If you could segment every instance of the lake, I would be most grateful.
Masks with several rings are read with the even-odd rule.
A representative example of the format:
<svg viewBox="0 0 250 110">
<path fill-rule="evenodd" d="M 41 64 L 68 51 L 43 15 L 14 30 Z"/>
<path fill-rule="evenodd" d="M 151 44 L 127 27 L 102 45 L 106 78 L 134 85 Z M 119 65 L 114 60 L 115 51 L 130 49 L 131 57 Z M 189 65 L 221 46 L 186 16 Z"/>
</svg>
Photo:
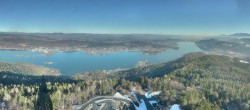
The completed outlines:
<svg viewBox="0 0 250 110">
<path fill-rule="evenodd" d="M 0 53 L 0 62 L 17 62 L 30 63 L 38 65 L 52 68 L 59 69 L 62 74 L 67 75 L 72 75 L 76 73 L 87 71 L 98 70 L 106 69 L 106 70 L 110 69 L 123 68 L 130 68 L 134 67 L 137 62 L 140 61 L 144 60 L 148 60 L 150 64 L 161 63 L 173 60 L 182 56 L 187 53 L 193 52 L 197 52 L 202 51 L 194 42 L 180 42 L 179 44 L 178 42 L 179 48 L 180 49 L 169 49 L 163 52 L 157 54 L 151 55 L 146 55 L 141 52 L 137 51 L 121 52 L 115 52 L 110 54 L 104 55 L 90 55 L 82 52 L 62 53 L 53 53 L 52 55 L 48 56 L 44 56 L 42 52 L 22 51 L 15 51 L 1 50 Z M 48 64 L 48 63 L 52 63 L 53 64 Z"/>
</svg>

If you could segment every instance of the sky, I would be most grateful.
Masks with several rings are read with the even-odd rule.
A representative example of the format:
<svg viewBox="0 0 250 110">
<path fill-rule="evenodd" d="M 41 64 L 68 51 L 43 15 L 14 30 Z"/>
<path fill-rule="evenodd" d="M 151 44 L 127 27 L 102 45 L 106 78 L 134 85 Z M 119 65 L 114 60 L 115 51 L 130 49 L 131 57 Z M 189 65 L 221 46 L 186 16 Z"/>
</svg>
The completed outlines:
<svg viewBox="0 0 250 110">
<path fill-rule="evenodd" d="M 52 32 L 75 33 L 100 33 L 123 34 L 153 34 L 198 35 L 206 35 L 229 34 L 243 32 L 250 33 L 250 0 L 0 0 L 0 31 L 5 32 Z"/>
</svg>

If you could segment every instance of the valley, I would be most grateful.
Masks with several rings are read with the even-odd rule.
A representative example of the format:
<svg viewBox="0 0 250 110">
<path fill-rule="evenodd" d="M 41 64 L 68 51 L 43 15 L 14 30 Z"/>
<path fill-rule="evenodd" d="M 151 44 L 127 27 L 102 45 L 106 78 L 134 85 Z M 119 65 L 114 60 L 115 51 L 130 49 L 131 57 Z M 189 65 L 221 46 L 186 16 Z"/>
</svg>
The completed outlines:
<svg viewBox="0 0 250 110">
<path fill-rule="evenodd" d="M 204 109 L 208 108 L 214 110 L 222 108 L 245 109 L 249 108 L 248 103 L 250 98 L 249 89 L 250 88 L 249 81 L 250 76 L 249 71 L 250 65 L 246 63 L 241 63 L 240 59 L 217 55 L 212 55 L 201 53 L 190 53 L 181 58 L 169 62 L 124 70 L 119 71 L 108 74 L 104 72 L 98 73 L 78 74 L 71 77 L 60 76 L 54 77 L 46 77 L 48 90 L 50 91 L 53 108 L 61 108 L 63 103 L 68 105 L 62 106 L 70 110 L 72 105 L 79 105 L 91 98 L 102 95 L 107 96 L 111 96 L 118 92 L 124 95 L 129 95 L 136 87 L 137 94 L 144 94 L 148 91 L 162 91 L 159 95 L 159 104 L 162 109 L 169 109 L 172 105 L 177 104 L 181 105 L 181 108 L 186 110 L 193 109 Z M 1 75 L 5 75 L 5 77 L 1 77 L 2 85 L 7 87 L 3 88 L 1 94 L 3 101 L 13 109 L 15 108 L 32 107 L 32 103 L 34 100 L 34 94 L 37 92 L 38 84 L 28 82 L 40 82 L 41 76 L 29 76 L 20 74 L 21 76 L 17 77 L 10 74 L 1 72 Z M 20 86 L 17 82 L 15 86 L 10 84 L 12 84 L 14 78 L 30 79 L 24 86 Z M 17 105 L 12 105 L 11 102 L 15 100 L 15 97 L 20 97 L 18 94 L 29 99 L 29 103 L 24 103 L 23 100 L 19 100 Z M 7 99 L 6 100 L 7 95 L 13 98 Z M 28 90 L 30 92 L 24 92 Z M 14 92 L 7 92 L 12 91 Z"/>
<path fill-rule="evenodd" d="M 0 5 L 0 110 L 250 110 L 250 0 L 130 0 L 1 0 Z"/>
</svg>

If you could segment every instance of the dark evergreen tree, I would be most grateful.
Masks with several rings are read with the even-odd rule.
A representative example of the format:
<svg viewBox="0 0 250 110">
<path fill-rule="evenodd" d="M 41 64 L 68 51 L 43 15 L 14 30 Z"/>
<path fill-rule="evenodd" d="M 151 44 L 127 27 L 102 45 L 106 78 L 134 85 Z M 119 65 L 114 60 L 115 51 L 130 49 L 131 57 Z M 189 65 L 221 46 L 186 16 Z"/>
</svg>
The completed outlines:
<svg viewBox="0 0 250 110">
<path fill-rule="evenodd" d="M 40 84 L 39 88 L 38 97 L 35 105 L 35 109 L 38 110 L 53 110 L 53 106 L 52 101 L 49 94 L 46 83 L 44 76 L 42 78 L 42 82 Z"/>
</svg>

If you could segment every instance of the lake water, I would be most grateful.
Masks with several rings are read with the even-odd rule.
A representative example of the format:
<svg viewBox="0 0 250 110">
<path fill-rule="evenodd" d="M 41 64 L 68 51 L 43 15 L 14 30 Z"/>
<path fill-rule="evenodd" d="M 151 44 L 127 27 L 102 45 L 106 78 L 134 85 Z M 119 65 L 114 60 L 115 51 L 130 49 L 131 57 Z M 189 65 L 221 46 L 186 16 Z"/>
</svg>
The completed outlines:
<svg viewBox="0 0 250 110">
<path fill-rule="evenodd" d="M 67 75 L 71 75 L 79 72 L 95 70 L 109 69 L 124 68 L 131 68 L 135 66 L 136 62 L 140 61 L 145 60 L 147 59 L 151 64 L 160 63 L 170 61 L 180 57 L 187 53 L 194 52 L 198 52 L 202 50 L 194 44 L 196 43 L 193 42 L 181 42 L 177 44 L 179 45 L 179 49 L 175 50 L 173 49 L 169 49 L 163 52 L 153 55 L 146 55 L 141 52 L 117 52 L 105 55 L 89 55 L 81 52 L 63 53 L 55 53 L 49 56 L 43 56 L 43 53 L 39 52 L 25 51 L 8 51 L 4 50 L 0 51 L 0 62 L 19 62 L 30 63 L 43 66 L 52 68 L 59 69 L 62 74 Z M 53 64 L 46 64 L 43 62 L 53 62 Z"/>
</svg>

